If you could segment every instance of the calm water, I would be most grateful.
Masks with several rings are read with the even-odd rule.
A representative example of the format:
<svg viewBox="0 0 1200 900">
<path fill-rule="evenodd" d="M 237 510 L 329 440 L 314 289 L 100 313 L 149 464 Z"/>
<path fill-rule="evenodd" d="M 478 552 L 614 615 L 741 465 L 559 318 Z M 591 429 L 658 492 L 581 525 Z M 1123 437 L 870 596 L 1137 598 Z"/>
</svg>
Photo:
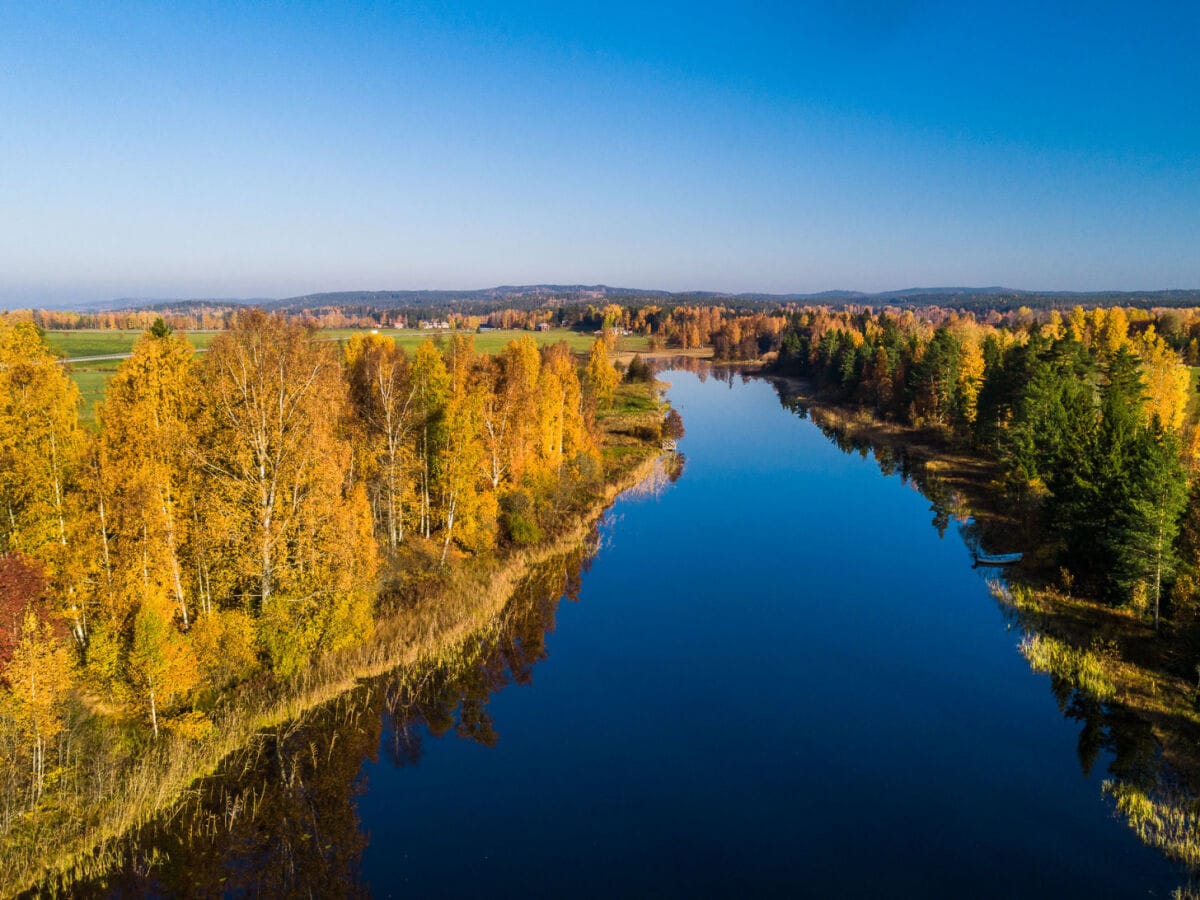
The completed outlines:
<svg viewBox="0 0 1200 900">
<path fill-rule="evenodd" d="M 376 896 L 746 895 L 973 896 L 1164 896 L 1184 878 L 1117 819 L 1100 786 L 1115 761 L 1110 745 L 1124 741 L 1123 760 L 1153 757 L 1152 741 L 1113 737 L 1101 713 L 1052 690 L 1048 677 L 1032 673 L 1016 648 L 1020 636 L 991 597 L 955 526 L 939 537 L 929 500 L 898 476 L 884 477 L 873 458 L 842 452 L 811 423 L 782 407 L 774 388 L 762 381 L 728 383 L 673 371 L 670 396 L 687 426 L 684 475 L 655 498 L 618 500 L 602 528 L 602 546 L 581 576 L 578 557 L 546 575 L 467 674 L 434 678 L 422 687 L 383 685 L 338 713 L 342 738 L 297 753 L 334 761 L 293 779 L 279 762 L 263 782 L 289 787 L 261 801 L 257 823 L 196 858 L 176 857 L 197 890 L 368 892 Z M 109 890 L 176 892 L 186 881 L 145 881 L 128 875 Z"/>
</svg>

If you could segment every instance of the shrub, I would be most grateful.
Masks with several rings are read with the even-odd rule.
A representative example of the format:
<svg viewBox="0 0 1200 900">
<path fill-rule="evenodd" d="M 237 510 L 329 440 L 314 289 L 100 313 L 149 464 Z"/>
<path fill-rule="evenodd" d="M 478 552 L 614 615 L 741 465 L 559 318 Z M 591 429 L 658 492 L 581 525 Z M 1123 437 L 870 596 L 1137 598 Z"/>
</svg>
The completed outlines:
<svg viewBox="0 0 1200 900">
<path fill-rule="evenodd" d="M 533 499 L 527 491 L 519 489 L 506 494 L 501 501 L 501 523 L 506 537 L 513 543 L 519 546 L 529 546 L 542 541 L 543 533 L 537 522 Z"/>
<path fill-rule="evenodd" d="M 653 371 L 649 364 L 644 361 L 638 353 L 630 362 L 624 374 L 624 381 L 630 383 L 635 383 L 639 382 L 644 383 L 653 381 L 654 377 Z"/>
<path fill-rule="evenodd" d="M 653 425 L 639 425 L 634 427 L 633 434 L 636 438 L 647 442 L 656 443 L 662 439 L 663 433 L 660 425 L 657 424 Z"/>
</svg>

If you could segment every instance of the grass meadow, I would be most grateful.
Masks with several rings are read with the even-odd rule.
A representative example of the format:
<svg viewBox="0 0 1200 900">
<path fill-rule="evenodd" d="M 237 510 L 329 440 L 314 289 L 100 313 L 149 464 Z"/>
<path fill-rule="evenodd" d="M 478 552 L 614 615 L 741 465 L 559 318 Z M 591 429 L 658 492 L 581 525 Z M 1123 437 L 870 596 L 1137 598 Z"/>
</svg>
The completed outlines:
<svg viewBox="0 0 1200 900">
<path fill-rule="evenodd" d="M 129 353 L 142 332 L 138 330 L 73 330 L 46 332 L 46 340 L 53 349 L 69 360 L 81 358 Z M 540 346 L 565 340 L 576 354 L 586 354 L 596 336 L 562 328 L 541 332 L 530 332 L 517 329 L 498 329 L 475 334 L 476 351 L 492 354 L 500 352 L 508 342 L 530 333 Z M 103 398 L 106 387 L 120 362 L 116 360 L 95 360 L 71 364 L 71 373 L 81 392 L 81 416 L 85 424 L 93 428 L 95 421 L 95 404 Z M 412 353 L 425 339 L 446 340 L 455 332 L 388 329 L 378 331 L 395 339 L 398 345 Z M 617 351 L 623 353 L 647 351 L 648 341 L 644 335 L 619 337 Z M 318 332 L 319 339 L 343 342 L 367 329 L 324 329 Z M 219 331 L 192 331 L 185 334 L 197 349 L 207 348 Z"/>
</svg>

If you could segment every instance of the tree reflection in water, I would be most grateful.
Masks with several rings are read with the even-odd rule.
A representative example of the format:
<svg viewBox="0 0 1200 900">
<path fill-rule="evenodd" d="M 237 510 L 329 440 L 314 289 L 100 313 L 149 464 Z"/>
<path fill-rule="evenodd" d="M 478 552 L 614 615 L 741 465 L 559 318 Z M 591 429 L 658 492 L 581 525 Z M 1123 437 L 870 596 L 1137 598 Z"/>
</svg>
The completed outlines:
<svg viewBox="0 0 1200 900">
<path fill-rule="evenodd" d="M 201 785 L 180 807 L 121 845 L 109 877 L 72 890 L 80 894 L 115 894 L 320 896 L 366 894 L 361 862 L 368 840 L 357 817 L 355 800 L 366 788 L 362 762 L 381 752 L 397 768 L 418 764 L 427 738 L 450 735 L 494 747 L 503 733 L 488 711 L 491 695 L 510 684 L 528 684 L 545 654 L 561 599 L 578 600 L 581 579 L 597 543 L 595 537 L 574 552 L 551 561 L 530 574 L 492 624 L 445 657 L 374 680 L 293 725 L 267 736 Z M 953 524 L 970 550 L 999 552 L 1035 546 L 1037 522 L 1017 503 L 998 497 L 987 485 L 916 458 L 899 442 L 881 441 L 839 411 L 808 405 L 780 389 L 781 404 L 811 421 L 842 451 L 873 459 L 884 476 L 896 476 L 928 498 L 933 525 L 943 536 Z M 1151 726 L 1117 701 L 1100 702 L 1060 675 L 1051 675 L 1051 688 L 1062 715 L 1079 724 L 1077 754 L 1084 774 L 1092 773 L 1103 756 L 1114 792 L 1127 789 L 1184 813 L 1195 804 L 1166 764 Z M 1018 633 L 1034 632 L 1037 621 L 1015 605 L 1001 603 L 1002 615 Z M 683 457 L 670 456 L 646 493 L 652 496 L 680 475 Z M 752 376 L 690 360 L 685 367 L 729 384 Z"/>
<path fill-rule="evenodd" d="M 1051 689 L 1062 716 L 1081 725 L 1076 748 L 1083 775 L 1091 775 L 1102 753 L 1109 754 L 1104 790 L 1140 837 L 1187 867 L 1194 881 L 1180 890 L 1187 896 L 1195 896 L 1195 880 L 1200 871 L 1200 803 L 1186 785 L 1188 780 L 1165 761 L 1161 745 L 1150 723 L 1115 699 L 1103 703 L 1060 674 L 1051 673 Z M 814 403 L 790 390 L 785 382 L 774 382 L 782 406 L 813 422 L 838 449 L 874 460 L 883 476 L 897 476 L 931 502 L 932 524 L 941 537 L 953 522 L 971 554 L 1037 548 L 1047 541 L 1030 498 L 998 490 L 995 485 L 955 472 L 947 478 L 947 467 L 914 456 L 900 440 L 880 439 L 869 415 Z M 1033 635 L 1046 625 L 1033 613 L 1003 599 L 1009 593 L 1001 581 L 993 592 L 1002 601 L 999 606 L 1010 627 L 1021 635 Z M 717 377 L 731 381 L 735 374 L 730 370 Z"/>
<path fill-rule="evenodd" d="M 596 546 L 595 536 L 583 545 L 536 568 L 522 583 L 495 621 L 452 653 L 409 670 L 399 670 L 365 684 L 298 721 L 261 738 L 254 746 L 234 755 L 217 775 L 203 782 L 169 814 L 147 825 L 110 852 L 109 874 L 87 883 L 70 885 L 73 896 L 139 896 L 150 893 L 172 896 L 367 896 L 360 865 L 368 840 L 356 813 L 355 800 L 367 788 L 362 762 L 376 759 L 380 747 L 396 767 L 415 766 L 422 756 L 423 735 L 454 736 L 493 747 L 501 737 L 487 709 L 490 696 L 510 684 L 530 684 L 535 666 L 547 656 L 546 641 L 562 599 L 578 601 L 581 582 Z"/>
</svg>

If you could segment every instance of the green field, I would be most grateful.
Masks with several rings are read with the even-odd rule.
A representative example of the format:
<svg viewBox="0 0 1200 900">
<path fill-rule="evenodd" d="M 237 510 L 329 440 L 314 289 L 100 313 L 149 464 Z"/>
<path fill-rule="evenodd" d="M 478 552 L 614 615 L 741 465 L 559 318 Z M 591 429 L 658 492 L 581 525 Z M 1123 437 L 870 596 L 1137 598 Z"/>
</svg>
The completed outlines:
<svg viewBox="0 0 1200 900">
<path fill-rule="evenodd" d="M 511 341 L 525 335 L 532 335 L 539 345 L 553 344 L 565 340 L 574 352 L 587 353 L 595 339 L 595 335 L 579 333 L 564 327 L 543 332 L 533 332 L 517 329 L 500 329 L 474 334 L 476 351 L 492 354 L 498 353 Z M 392 337 L 398 345 L 410 352 L 427 339 L 449 341 L 450 336 L 460 332 L 380 329 L 380 333 Z M 645 351 L 647 347 L 647 338 L 639 335 L 618 338 L 618 350 Z M 344 341 L 356 333 L 361 333 L 365 329 L 330 329 L 319 333 L 322 337 Z"/>
<path fill-rule="evenodd" d="M 129 353 L 142 331 L 98 331 L 76 330 L 72 331 L 46 331 L 46 340 L 51 347 L 69 359 Z M 565 340 L 575 353 L 587 353 L 596 336 L 565 329 L 554 329 L 544 332 L 535 332 L 513 329 L 488 331 L 474 335 L 476 351 L 492 354 L 499 352 L 509 342 L 524 335 L 532 335 L 540 346 Z M 115 359 L 80 363 L 71 365 L 72 375 L 82 394 L 81 417 L 88 426 L 94 425 L 94 404 L 103 399 L 104 389 L 121 361 Z M 409 351 L 415 350 L 424 340 L 447 341 L 453 332 L 380 329 L 380 333 L 393 337 L 398 345 Z M 647 338 L 643 336 L 619 337 L 617 350 L 640 352 L 647 350 Z M 362 333 L 366 329 L 329 329 L 318 332 L 319 339 L 343 342 L 356 333 Z M 185 333 L 190 342 L 198 348 L 206 348 L 219 331 L 195 331 Z"/>
<path fill-rule="evenodd" d="M 108 383 L 119 365 L 119 361 L 105 361 L 72 366 L 71 373 L 81 393 L 81 418 L 85 425 L 94 424 L 94 405 L 102 399 Z"/>
<path fill-rule="evenodd" d="M 129 353 L 142 331 L 78 331 L 46 331 L 46 338 L 51 347 L 69 358 Z M 539 346 L 564 340 L 577 352 L 587 352 L 595 336 L 566 329 L 554 329 L 544 332 L 530 332 L 513 329 L 486 331 L 475 335 L 475 347 L 481 352 L 496 353 L 510 341 L 523 335 L 532 334 Z M 392 337 L 407 350 L 412 350 L 428 338 L 447 340 L 453 332 L 380 329 L 381 333 Z M 624 351 L 645 351 L 648 345 L 644 336 L 627 336 L 618 339 L 618 349 Z M 318 332 L 319 339 L 344 341 L 356 333 L 362 333 L 365 329 L 331 329 Z M 219 331 L 196 331 L 185 333 L 190 342 L 198 348 L 206 348 Z"/>
<path fill-rule="evenodd" d="M 128 353 L 143 332 L 138 330 L 106 331 L 88 330 L 75 330 L 71 331 L 45 331 L 46 342 L 55 350 L 69 358 L 84 357 Z M 188 338 L 195 347 L 206 347 L 218 332 L 212 331 L 187 332 Z"/>
</svg>

